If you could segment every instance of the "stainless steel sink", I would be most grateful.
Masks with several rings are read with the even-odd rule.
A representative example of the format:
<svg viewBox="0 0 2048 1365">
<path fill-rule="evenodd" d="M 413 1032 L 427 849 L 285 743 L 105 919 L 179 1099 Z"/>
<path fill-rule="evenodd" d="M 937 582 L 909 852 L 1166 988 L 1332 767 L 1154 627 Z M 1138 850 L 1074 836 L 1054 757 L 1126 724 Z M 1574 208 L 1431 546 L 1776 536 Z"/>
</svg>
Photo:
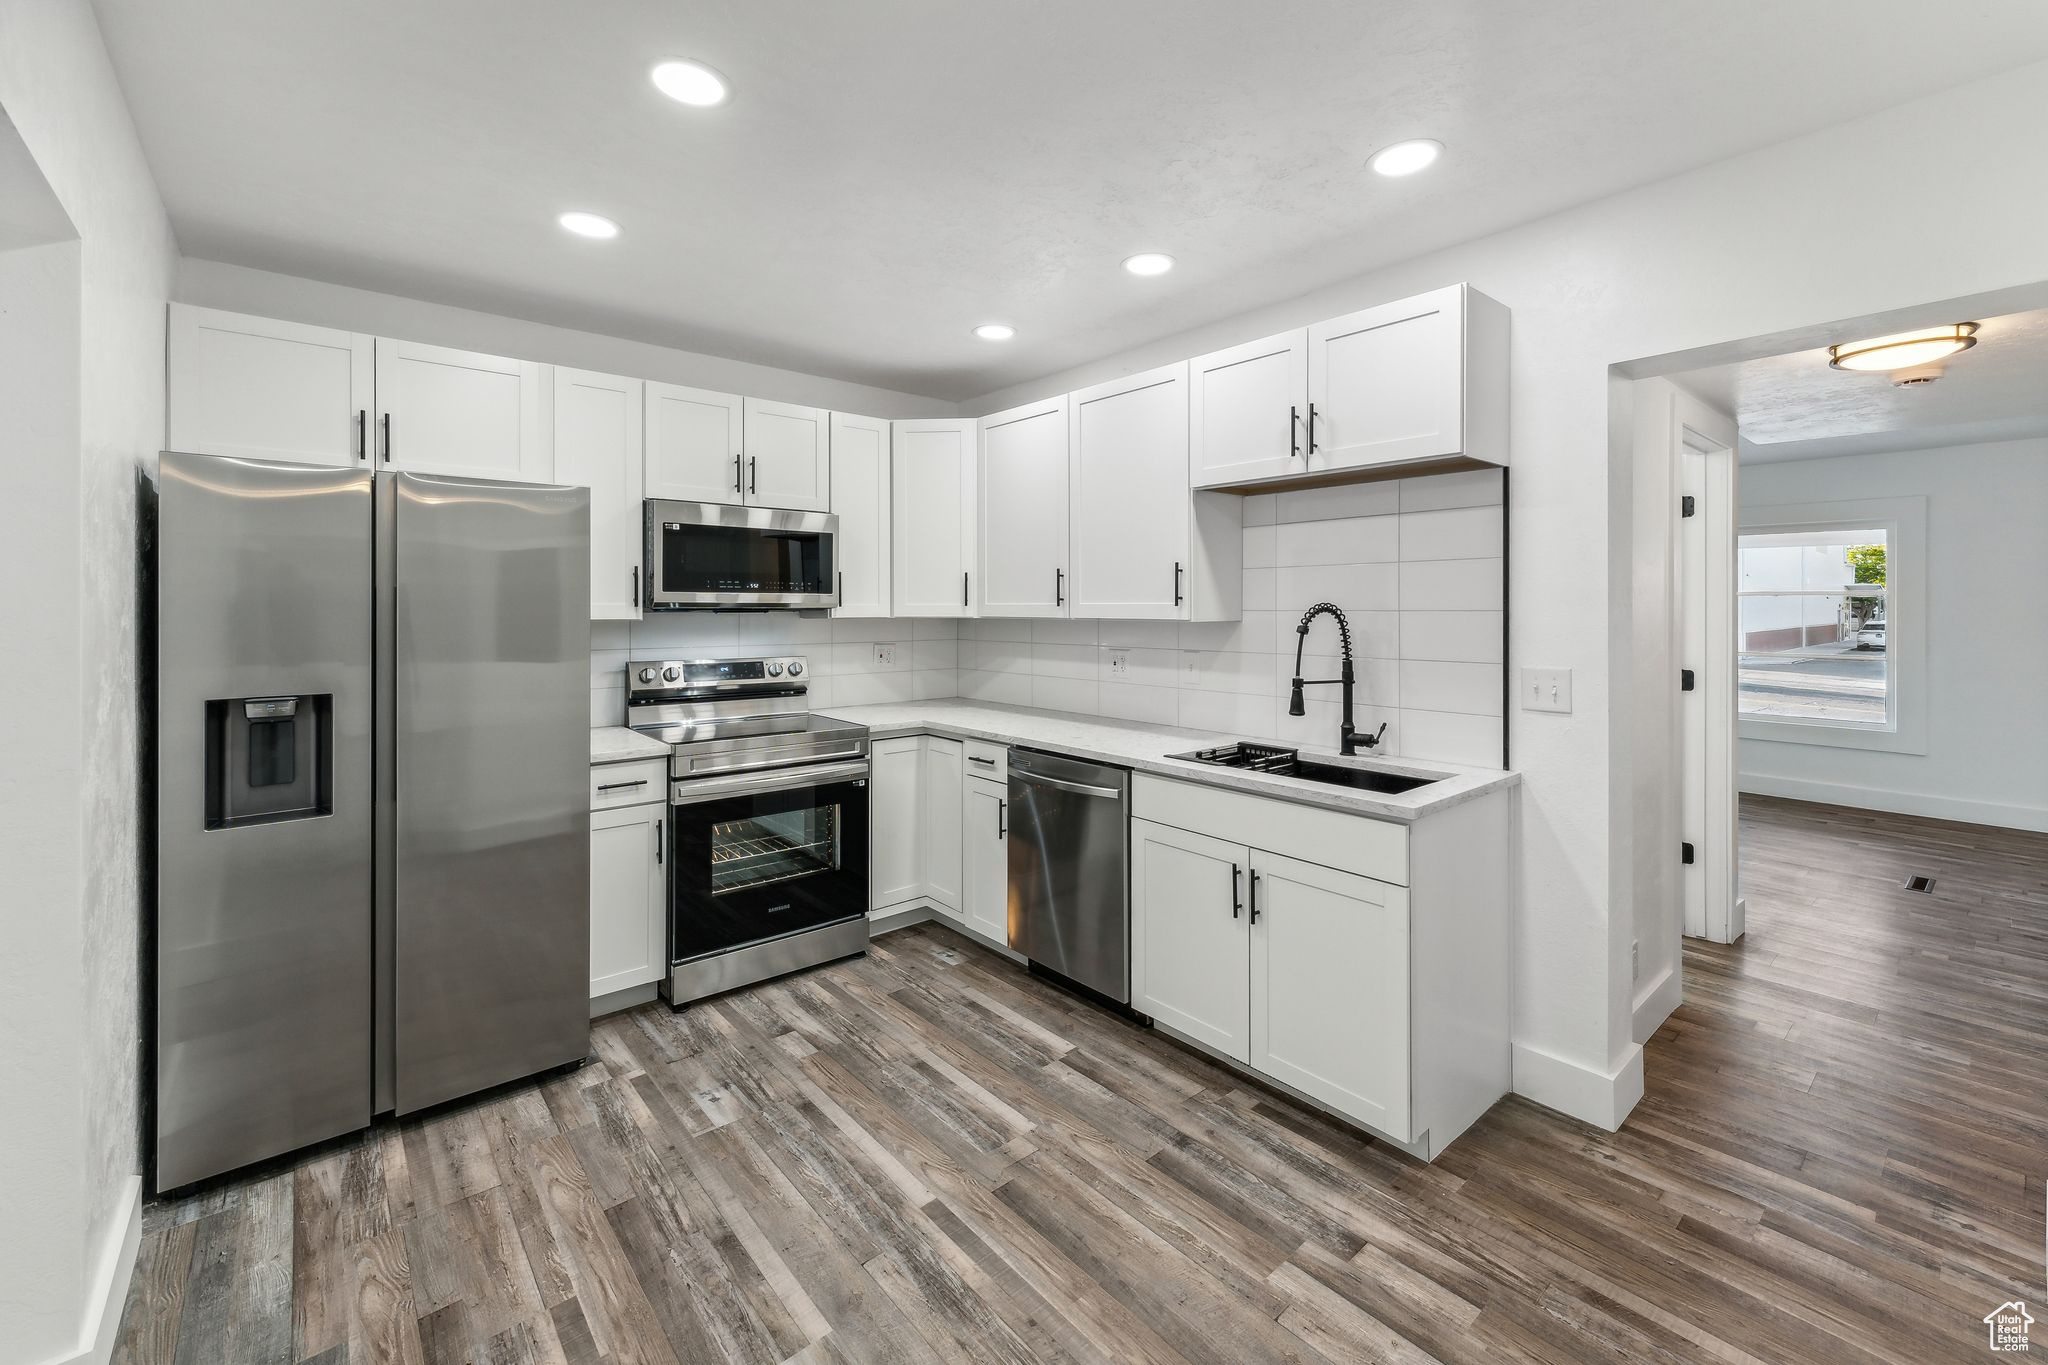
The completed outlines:
<svg viewBox="0 0 2048 1365">
<path fill-rule="evenodd" d="M 1235 744 L 1169 756 L 1197 763 L 1287 776 L 1330 785 L 1384 793 L 1402 793 L 1426 786 L 1440 779 L 1401 774 L 1302 757 L 1297 750 L 1242 741 Z"/>
</svg>

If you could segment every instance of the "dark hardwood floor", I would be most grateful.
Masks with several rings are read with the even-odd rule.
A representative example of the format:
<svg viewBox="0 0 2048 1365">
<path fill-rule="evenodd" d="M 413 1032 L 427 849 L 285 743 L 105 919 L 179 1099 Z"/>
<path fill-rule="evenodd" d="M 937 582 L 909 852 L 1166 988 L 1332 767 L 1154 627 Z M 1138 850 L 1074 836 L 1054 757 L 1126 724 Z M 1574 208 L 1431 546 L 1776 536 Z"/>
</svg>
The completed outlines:
<svg viewBox="0 0 2048 1365">
<path fill-rule="evenodd" d="M 1777 801 L 1743 803 L 1750 936 L 1738 947 L 1688 944 L 1686 1001 L 1648 1051 L 1647 1095 L 1620 1134 L 1601 1133 L 1517 1099 L 1505 1100 L 1432 1167 L 1410 1161 L 1048 986 L 944 929 L 924 926 L 880 939 L 869 956 L 676 1013 L 649 1006 L 598 1023 L 595 1062 L 578 1072 L 368 1134 L 279 1172 L 151 1208 L 115 1360 L 130 1365 L 350 1362 L 1047 1362 L 1925 1362 L 1984 1358 L 1983 1315 L 2008 1299 L 2042 1297 L 2043 1171 L 2048 1165 L 2048 838 Z M 1915 871 L 1937 877 L 1932 895 L 1899 887 Z"/>
</svg>

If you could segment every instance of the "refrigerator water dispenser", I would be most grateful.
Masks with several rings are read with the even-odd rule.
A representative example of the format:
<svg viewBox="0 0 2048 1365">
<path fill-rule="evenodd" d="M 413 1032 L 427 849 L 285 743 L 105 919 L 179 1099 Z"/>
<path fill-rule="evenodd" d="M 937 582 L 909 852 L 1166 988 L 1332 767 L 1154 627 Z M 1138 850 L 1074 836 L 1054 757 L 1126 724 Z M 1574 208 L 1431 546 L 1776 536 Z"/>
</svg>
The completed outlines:
<svg viewBox="0 0 2048 1365">
<path fill-rule="evenodd" d="M 206 703 L 207 744 L 205 826 L 211 830 L 332 814 L 332 694 L 301 695 L 211 700 Z"/>
</svg>

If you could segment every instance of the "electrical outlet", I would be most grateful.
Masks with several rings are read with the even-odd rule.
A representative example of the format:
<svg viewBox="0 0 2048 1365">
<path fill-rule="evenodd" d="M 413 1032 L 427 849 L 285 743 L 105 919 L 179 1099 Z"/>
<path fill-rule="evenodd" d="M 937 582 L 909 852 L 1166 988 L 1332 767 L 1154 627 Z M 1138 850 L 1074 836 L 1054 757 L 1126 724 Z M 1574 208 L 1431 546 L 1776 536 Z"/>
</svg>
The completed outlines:
<svg viewBox="0 0 2048 1365">
<path fill-rule="evenodd" d="M 1106 653 L 1108 674 L 1111 679 L 1124 680 L 1129 676 L 1129 653 L 1124 650 L 1111 650 Z"/>
<path fill-rule="evenodd" d="M 1522 710 L 1567 713 L 1572 711 L 1572 669 L 1563 669 L 1525 667 L 1521 671 L 1520 697 Z"/>
<path fill-rule="evenodd" d="M 879 642 L 874 645 L 874 661 L 877 667 L 891 670 L 897 666 L 898 646 L 895 642 Z"/>
</svg>

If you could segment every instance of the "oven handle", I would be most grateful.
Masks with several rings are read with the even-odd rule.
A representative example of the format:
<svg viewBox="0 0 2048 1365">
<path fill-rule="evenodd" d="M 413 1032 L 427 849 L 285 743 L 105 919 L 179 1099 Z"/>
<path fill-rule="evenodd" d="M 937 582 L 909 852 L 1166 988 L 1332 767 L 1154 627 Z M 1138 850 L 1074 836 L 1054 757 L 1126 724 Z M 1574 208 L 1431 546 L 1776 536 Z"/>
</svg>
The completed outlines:
<svg viewBox="0 0 2048 1365">
<path fill-rule="evenodd" d="M 745 774 L 678 780 L 671 783 L 670 805 L 680 806 L 744 795 L 820 785 L 841 780 L 867 778 L 870 770 L 867 760 L 803 766 L 763 775 Z"/>
<path fill-rule="evenodd" d="M 769 770 L 788 769 L 797 766 L 784 759 L 768 759 L 757 763 L 737 764 L 712 770 L 701 777 L 694 776 L 686 779 L 674 779 L 693 783 L 711 778 Z M 839 753 L 823 752 L 817 754 L 816 758 L 858 757 L 861 762 L 866 761 L 860 748 L 843 750 Z"/>
</svg>

